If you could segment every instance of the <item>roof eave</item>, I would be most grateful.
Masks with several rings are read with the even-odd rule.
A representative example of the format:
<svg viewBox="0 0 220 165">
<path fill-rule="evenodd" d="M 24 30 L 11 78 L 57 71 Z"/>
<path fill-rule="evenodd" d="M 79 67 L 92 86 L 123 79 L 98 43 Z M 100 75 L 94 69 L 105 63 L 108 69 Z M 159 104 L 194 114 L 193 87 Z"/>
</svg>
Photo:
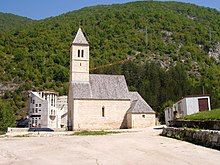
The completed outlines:
<svg viewBox="0 0 220 165">
<path fill-rule="evenodd" d="M 134 114 L 157 114 L 154 112 L 129 112 L 127 113 Z"/>
<path fill-rule="evenodd" d="M 130 99 L 129 98 L 121 99 L 123 98 L 119 99 L 109 99 L 105 98 L 107 99 L 93 98 L 73 98 L 73 100 L 109 100 L 113 101 L 111 100 L 116 101 L 130 101 Z"/>
<path fill-rule="evenodd" d="M 74 43 L 73 41 L 72 45 L 79 46 L 89 46 L 89 44 L 87 43 Z"/>
</svg>

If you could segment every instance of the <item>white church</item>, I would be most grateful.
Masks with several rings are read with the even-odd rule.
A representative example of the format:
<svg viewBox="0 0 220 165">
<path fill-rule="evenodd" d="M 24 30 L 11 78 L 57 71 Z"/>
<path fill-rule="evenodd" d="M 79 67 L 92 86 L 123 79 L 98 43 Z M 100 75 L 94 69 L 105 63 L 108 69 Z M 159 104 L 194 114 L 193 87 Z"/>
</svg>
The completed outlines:
<svg viewBox="0 0 220 165">
<path fill-rule="evenodd" d="M 142 128 L 156 125 L 155 124 L 155 113 L 152 109 L 139 94 L 138 92 L 129 92 L 124 75 L 113 75 L 93 74 L 89 74 L 89 44 L 80 27 L 71 46 L 70 71 L 70 79 L 68 99 L 68 121 L 67 125 L 69 130 L 88 130 L 109 129 L 132 128 Z"/>
</svg>

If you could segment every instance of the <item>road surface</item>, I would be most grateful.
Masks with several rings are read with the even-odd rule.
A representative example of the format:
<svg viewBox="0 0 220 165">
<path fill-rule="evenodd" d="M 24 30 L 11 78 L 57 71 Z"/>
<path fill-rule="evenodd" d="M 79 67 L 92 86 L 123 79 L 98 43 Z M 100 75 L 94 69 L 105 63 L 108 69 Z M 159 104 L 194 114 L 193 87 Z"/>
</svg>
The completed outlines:
<svg viewBox="0 0 220 165">
<path fill-rule="evenodd" d="M 220 159 L 220 153 L 219 151 L 199 146 L 186 142 L 180 141 L 173 139 L 159 136 L 160 130 L 156 130 L 152 128 L 149 128 L 138 132 L 134 132 L 114 134 L 102 136 L 73 136 L 51 137 L 27 137 L 5 138 L 0 138 L 0 164 L 8 164 L 25 165 L 34 164 L 39 165 L 43 164 L 47 165 L 52 164 L 59 164 L 66 165 L 64 164 L 79 165 L 89 164 L 106 165 L 169 165 L 176 164 L 180 165 L 184 164 L 197 165 L 219 165 Z"/>
</svg>

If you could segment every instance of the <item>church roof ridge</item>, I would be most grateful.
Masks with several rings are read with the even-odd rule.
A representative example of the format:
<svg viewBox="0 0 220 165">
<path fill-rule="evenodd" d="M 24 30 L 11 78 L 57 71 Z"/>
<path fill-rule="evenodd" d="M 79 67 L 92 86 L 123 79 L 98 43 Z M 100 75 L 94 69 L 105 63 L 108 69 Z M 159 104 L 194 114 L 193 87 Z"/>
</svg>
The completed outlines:
<svg viewBox="0 0 220 165">
<path fill-rule="evenodd" d="M 72 43 L 72 44 L 81 45 L 89 45 L 89 44 L 81 28 L 79 28 L 75 37 Z"/>
<path fill-rule="evenodd" d="M 120 75 L 112 74 L 113 75 L 109 74 L 90 74 L 88 75 L 101 76 L 120 76 L 124 77 L 124 75 Z"/>
</svg>

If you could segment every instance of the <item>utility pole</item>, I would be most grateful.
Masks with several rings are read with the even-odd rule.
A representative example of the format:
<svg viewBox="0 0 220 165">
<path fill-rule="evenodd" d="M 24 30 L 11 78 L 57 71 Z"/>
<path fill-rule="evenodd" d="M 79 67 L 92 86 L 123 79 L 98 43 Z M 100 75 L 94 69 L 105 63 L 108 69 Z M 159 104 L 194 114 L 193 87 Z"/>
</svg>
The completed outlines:
<svg viewBox="0 0 220 165">
<path fill-rule="evenodd" d="M 202 93 L 204 96 L 205 93 L 204 84 L 202 87 Z"/>
</svg>

